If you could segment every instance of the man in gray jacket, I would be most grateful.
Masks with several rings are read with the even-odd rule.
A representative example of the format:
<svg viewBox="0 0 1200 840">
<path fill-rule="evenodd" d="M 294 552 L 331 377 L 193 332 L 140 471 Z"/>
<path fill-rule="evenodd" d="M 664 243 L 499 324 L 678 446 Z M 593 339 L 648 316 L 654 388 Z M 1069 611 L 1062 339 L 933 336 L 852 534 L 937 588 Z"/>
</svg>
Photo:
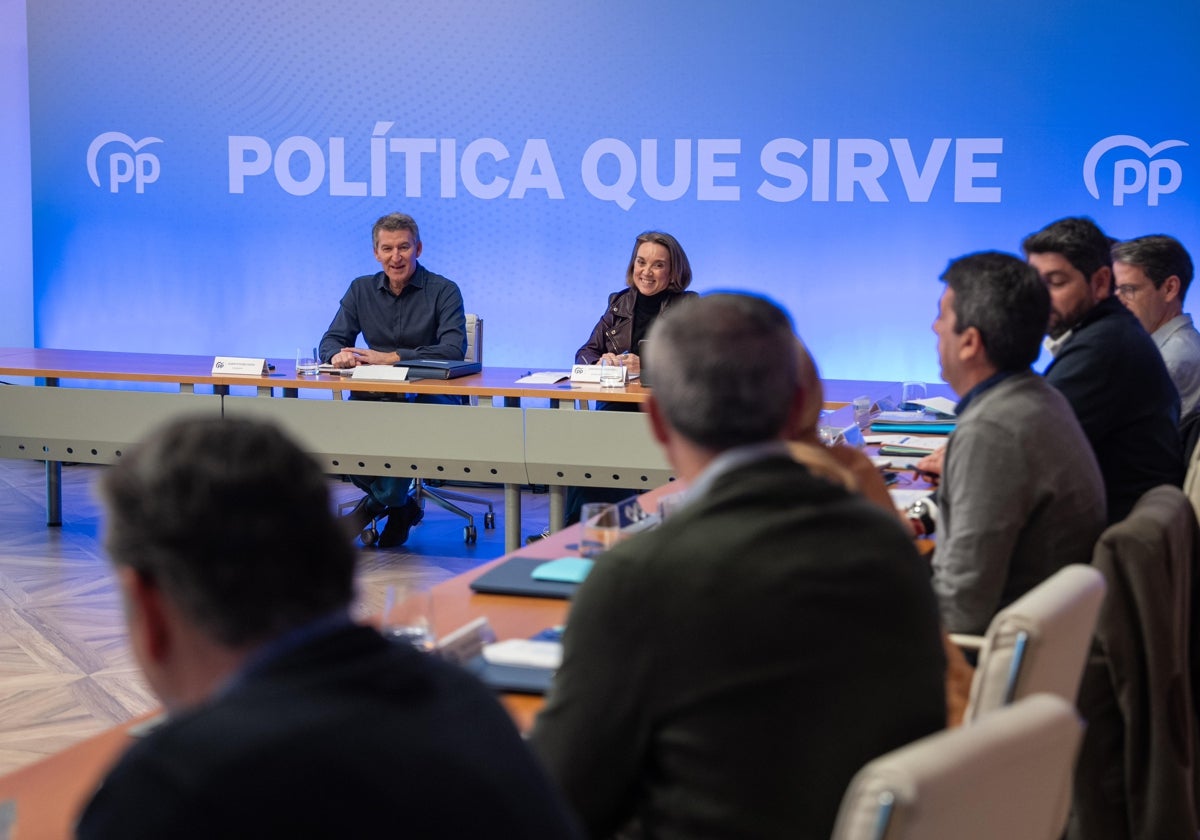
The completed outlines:
<svg viewBox="0 0 1200 840">
<path fill-rule="evenodd" d="M 939 540 L 933 559 L 933 581 L 945 627 L 950 632 L 983 633 L 994 614 L 1068 563 L 1089 563 L 1094 544 L 1106 522 L 1104 483 L 1090 445 L 1070 405 L 1056 389 L 1029 369 L 1038 356 L 1050 309 L 1049 293 L 1035 269 L 1013 255 L 990 252 L 966 256 L 952 262 L 940 279 L 946 284 L 934 325 L 943 379 L 960 395 L 957 426 L 948 443 L 939 495 Z"/>
</svg>

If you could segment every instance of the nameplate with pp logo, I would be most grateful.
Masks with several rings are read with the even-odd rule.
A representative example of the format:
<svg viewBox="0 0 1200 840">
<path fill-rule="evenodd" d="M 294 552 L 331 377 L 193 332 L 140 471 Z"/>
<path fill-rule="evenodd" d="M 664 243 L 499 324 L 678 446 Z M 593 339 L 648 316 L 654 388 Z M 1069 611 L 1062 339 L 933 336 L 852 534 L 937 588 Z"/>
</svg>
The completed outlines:
<svg viewBox="0 0 1200 840">
<path fill-rule="evenodd" d="M 268 374 L 268 364 L 266 358 L 257 358 L 216 356 L 211 369 L 211 375 L 229 375 L 262 376 Z"/>
<path fill-rule="evenodd" d="M 589 365 L 577 364 L 572 367 L 570 381 L 574 383 L 597 384 L 604 382 L 619 385 L 625 385 L 627 370 L 624 366 L 616 365 Z"/>
</svg>

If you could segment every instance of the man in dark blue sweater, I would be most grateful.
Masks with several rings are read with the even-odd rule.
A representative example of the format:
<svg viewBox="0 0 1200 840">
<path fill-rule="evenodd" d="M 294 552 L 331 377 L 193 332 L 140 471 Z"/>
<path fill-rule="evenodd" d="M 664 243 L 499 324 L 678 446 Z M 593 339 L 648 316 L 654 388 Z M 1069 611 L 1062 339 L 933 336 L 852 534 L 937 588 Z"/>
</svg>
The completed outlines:
<svg viewBox="0 0 1200 840">
<path fill-rule="evenodd" d="M 1047 332 L 1054 360 L 1045 372 L 1046 379 L 1068 399 L 1093 448 L 1105 482 L 1109 523 L 1123 519 L 1144 492 L 1159 484 L 1182 484 L 1183 463 L 1178 424 L 1181 401 L 1156 346 L 1134 315 L 1113 294 L 1113 273 L 1109 239 L 1091 219 L 1075 217 L 1061 219 L 1024 238 L 1023 251 L 1048 287 L 1051 297 L 1051 314 Z"/>
</svg>

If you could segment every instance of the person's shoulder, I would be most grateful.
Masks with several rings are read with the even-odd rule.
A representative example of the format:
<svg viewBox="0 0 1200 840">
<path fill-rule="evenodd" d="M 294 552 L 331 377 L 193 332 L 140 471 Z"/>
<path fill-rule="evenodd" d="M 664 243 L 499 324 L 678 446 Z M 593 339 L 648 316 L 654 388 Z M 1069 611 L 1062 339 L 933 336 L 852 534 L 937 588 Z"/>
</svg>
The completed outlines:
<svg viewBox="0 0 1200 840">
<path fill-rule="evenodd" d="M 414 277 L 418 280 L 419 284 L 431 288 L 452 288 L 457 290 L 458 286 L 455 282 L 444 276 L 428 270 L 424 265 L 418 263 Z"/>
<path fill-rule="evenodd" d="M 1182 355 L 1191 356 L 1200 356 L 1200 332 L 1195 327 L 1189 316 L 1179 316 L 1161 344 L 1165 356 L 1170 349 Z"/>
</svg>

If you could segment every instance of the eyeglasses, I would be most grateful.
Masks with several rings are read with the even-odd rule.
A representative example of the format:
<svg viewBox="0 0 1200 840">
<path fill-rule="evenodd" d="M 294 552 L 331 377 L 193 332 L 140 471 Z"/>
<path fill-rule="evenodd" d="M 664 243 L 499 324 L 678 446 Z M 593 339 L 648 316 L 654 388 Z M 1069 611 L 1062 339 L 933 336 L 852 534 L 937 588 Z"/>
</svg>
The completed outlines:
<svg viewBox="0 0 1200 840">
<path fill-rule="evenodd" d="M 1115 287 L 1114 291 L 1116 296 L 1121 299 L 1126 300 L 1134 298 L 1138 293 L 1146 288 L 1146 286 L 1127 284 L 1122 284 Z"/>
</svg>

